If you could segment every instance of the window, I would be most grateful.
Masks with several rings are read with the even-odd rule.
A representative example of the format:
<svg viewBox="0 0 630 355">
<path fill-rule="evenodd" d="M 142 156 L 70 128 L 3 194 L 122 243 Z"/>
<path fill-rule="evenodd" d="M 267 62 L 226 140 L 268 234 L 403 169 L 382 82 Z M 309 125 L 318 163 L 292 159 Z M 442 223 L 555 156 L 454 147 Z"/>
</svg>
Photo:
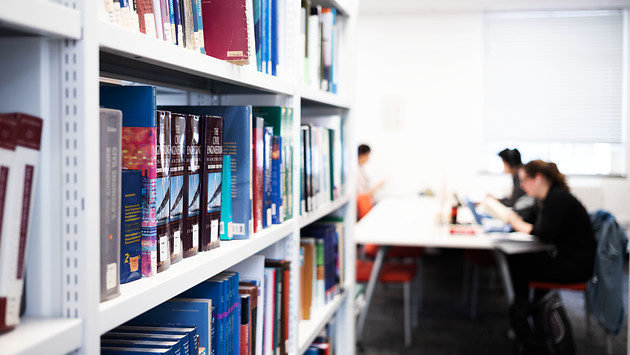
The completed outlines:
<svg viewBox="0 0 630 355">
<path fill-rule="evenodd" d="M 484 20 L 484 78 L 485 112 L 483 134 L 486 169 L 491 172 L 502 172 L 502 164 L 496 153 L 505 148 L 519 148 L 525 163 L 533 158 L 556 162 L 564 174 L 607 175 L 626 175 L 626 120 L 624 116 L 625 88 L 624 12 L 620 10 L 593 11 L 564 11 L 487 13 Z"/>
</svg>

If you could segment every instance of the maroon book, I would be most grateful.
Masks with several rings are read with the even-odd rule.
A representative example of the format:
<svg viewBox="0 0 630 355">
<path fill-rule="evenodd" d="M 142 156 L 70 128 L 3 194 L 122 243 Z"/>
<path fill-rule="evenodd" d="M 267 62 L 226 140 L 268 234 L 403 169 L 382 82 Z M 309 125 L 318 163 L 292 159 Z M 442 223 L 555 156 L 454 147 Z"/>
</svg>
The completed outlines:
<svg viewBox="0 0 630 355">
<path fill-rule="evenodd" d="M 184 258 L 196 255 L 199 249 L 200 231 L 200 218 L 201 182 L 200 178 L 201 168 L 201 135 L 200 116 L 194 115 L 187 115 L 186 132 L 186 159 L 185 166 L 187 183 L 187 187 L 184 191 L 184 204 L 186 213 L 184 217 L 182 244 Z"/>
<path fill-rule="evenodd" d="M 170 227 L 170 233 L 169 240 L 170 246 L 171 264 L 183 259 L 182 237 L 183 231 L 184 216 L 188 213 L 184 202 L 184 192 L 187 191 L 187 181 L 185 165 L 186 157 L 185 134 L 186 136 L 186 115 L 175 113 L 171 113 L 171 150 L 170 173 L 169 179 L 170 183 L 170 211 L 169 215 Z"/>
<path fill-rule="evenodd" d="M 14 160 L 8 154 L 8 159 L 2 158 L 0 165 L 7 165 L 4 170 L 7 175 L 5 190 L 5 203 L 3 209 L 3 219 L 0 242 L 0 330 L 8 330 L 18 324 L 25 269 L 27 240 L 32 211 L 35 188 L 37 181 L 38 162 L 43 122 L 40 118 L 21 113 L 4 114 L 3 117 L 15 120 L 17 125 L 12 136 L 15 141 Z M 8 131 L 4 130 L 0 134 L 5 135 Z"/>
<path fill-rule="evenodd" d="M 170 174 L 169 170 L 171 157 L 171 113 L 167 111 L 157 111 L 157 138 L 156 161 L 156 217 L 157 223 L 156 227 L 157 239 L 157 253 L 158 257 L 157 264 L 157 271 L 161 272 L 169 268 L 171 264 L 170 253 L 170 245 L 169 241 L 170 237 L 169 213 L 170 209 L 170 191 L 169 193 L 170 182 L 169 178 Z"/>
<path fill-rule="evenodd" d="M 202 11 L 205 51 L 207 55 L 236 64 L 242 65 L 249 63 L 248 40 L 247 11 L 245 0 L 202 0 Z"/>
<path fill-rule="evenodd" d="M 203 148 L 201 173 L 202 177 L 201 210 L 201 251 L 207 251 L 215 248 L 220 245 L 221 194 L 222 182 L 223 138 L 223 118 L 216 116 L 202 116 L 202 131 L 204 137 L 202 143 Z"/>
</svg>

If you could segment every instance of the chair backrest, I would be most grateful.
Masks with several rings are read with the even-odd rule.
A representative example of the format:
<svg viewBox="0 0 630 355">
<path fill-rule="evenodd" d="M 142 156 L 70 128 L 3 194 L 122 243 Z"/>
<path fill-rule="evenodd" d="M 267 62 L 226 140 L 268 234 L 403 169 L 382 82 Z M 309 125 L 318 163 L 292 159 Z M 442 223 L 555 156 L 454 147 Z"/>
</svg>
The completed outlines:
<svg viewBox="0 0 630 355">
<path fill-rule="evenodd" d="M 371 209 L 373 205 L 372 199 L 371 199 L 370 195 L 366 194 L 358 194 L 357 197 L 357 217 L 359 220 L 365 216 Z"/>
</svg>

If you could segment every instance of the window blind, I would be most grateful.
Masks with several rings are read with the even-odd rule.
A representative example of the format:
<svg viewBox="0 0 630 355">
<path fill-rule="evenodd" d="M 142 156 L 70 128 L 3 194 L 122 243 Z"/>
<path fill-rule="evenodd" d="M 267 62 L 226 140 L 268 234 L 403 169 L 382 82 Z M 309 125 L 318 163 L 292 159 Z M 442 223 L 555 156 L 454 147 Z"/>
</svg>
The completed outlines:
<svg viewBox="0 0 630 355">
<path fill-rule="evenodd" d="M 489 141 L 498 141 L 588 143 L 623 143 L 623 114 L 624 13 L 620 10 L 603 10 L 598 11 L 558 11 L 503 13 L 487 13 L 484 19 L 484 73 L 485 107 L 484 140 Z"/>
</svg>

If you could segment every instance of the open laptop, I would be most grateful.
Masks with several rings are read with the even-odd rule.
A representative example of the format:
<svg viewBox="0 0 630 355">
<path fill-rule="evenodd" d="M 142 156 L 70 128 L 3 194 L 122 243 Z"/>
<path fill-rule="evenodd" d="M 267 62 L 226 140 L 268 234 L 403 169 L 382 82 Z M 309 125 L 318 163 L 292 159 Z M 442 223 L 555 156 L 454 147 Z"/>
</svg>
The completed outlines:
<svg viewBox="0 0 630 355">
<path fill-rule="evenodd" d="M 465 203 L 469 208 L 475 220 L 478 225 L 482 226 L 483 230 L 488 233 L 495 232 L 505 233 L 512 232 L 513 230 L 510 224 L 507 224 L 499 220 L 486 215 L 481 215 L 476 209 L 475 205 L 469 198 L 465 198 Z"/>
</svg>

